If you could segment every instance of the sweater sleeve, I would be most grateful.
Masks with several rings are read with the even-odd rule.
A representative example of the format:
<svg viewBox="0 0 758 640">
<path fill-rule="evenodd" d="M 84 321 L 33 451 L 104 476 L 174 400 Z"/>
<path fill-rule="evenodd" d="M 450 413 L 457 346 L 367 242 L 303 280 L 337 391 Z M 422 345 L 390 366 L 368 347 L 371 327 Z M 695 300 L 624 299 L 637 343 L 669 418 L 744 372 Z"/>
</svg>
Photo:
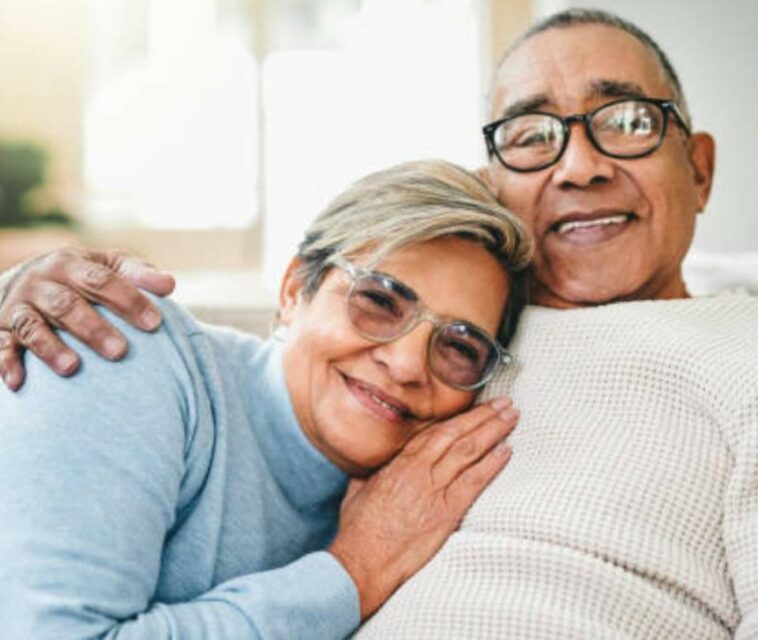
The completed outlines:
<svg viewBox="0 0 758 640">
<path fill-rule="evenodd" d="M 740 640 L 758 637 L 758 409 L 758 387 L 755 387 L 753 399 L 734 413 L 733 446 L 734 468 L 726 490 L 724 518 L 724 540 L 730 574 L 740 614 L 740 622 L 735 632 L 735 639 Z"/>
<path fill-rule="evenodd" d="M 0 614 L 2 637 L 8 640 L 62 638 L 162 639 L 341 638 L 350 633 L 359 621 L 357 594 L 351 578 L 328 552 L 311 553 L 280 569 L 243 576 L 216 586 L 188 602 L 159 603 L 153 600 L 161 569 L 164 541 L 171 535 L 186 469 L 187 447 L 196 434 L 193 388 L 186 366 L 187 353 L 180 351 L 165 330 L 146 336 L 119 324 L 131 343 L 127 359 L 115 365 L 85 353 L 81 373 L 68 380 L 58 378 L 32 357 L 28 359 L 28 382 L 17 395 L 0 388 Z"/>
</svg>

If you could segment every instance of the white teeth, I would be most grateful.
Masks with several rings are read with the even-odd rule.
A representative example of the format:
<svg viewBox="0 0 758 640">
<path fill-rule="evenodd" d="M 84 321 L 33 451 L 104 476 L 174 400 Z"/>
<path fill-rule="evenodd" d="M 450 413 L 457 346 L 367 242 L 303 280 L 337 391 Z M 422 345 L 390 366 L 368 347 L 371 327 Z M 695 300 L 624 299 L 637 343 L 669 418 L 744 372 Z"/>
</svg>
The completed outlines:
<svg viewBox="0 0 758 640">
<path fill-rule="evenodd" d="M 612 216 L 590 220 L 582 221 L 571 221 L 560 224 L 558 228 L 558 234 L 565 234 L 576 229 L 625 223 L 628 219 L 628 217 L 625 213 Z"/>
<path fill-rule="evenodd" d="M 370 394 L 373 400 L 382 406 L 398 414 L 401 413 L 397 407 L 391 405 L 385 401 L 374 394 Z"/>
</svg>

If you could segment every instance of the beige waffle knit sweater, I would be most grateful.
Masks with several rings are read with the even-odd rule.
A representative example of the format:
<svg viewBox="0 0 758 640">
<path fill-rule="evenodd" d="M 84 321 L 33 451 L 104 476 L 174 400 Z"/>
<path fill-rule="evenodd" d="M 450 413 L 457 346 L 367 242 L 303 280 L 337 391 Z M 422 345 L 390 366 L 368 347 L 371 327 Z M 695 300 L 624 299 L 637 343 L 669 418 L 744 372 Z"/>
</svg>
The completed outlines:
<svg viewBox="0 0 758 640">
<path fill-rule="evenodd" d="M 623 303 L 568 311 L 528 308 L 513 346 L 518 366 L 497 376 L 484 395 L 510 394 L 522 411 L 521 423 L 511 438 L 514 454 L 508 466 L 471 508 L 461 527 L 427 566 L 405 584 L 358 633 L 360 640 L 501 639 L 551 640 L 613 638 L 696 640 L 729 638 L 758 639 L 758 298 L 723 293 L 713 298 Z"/>
</svg>

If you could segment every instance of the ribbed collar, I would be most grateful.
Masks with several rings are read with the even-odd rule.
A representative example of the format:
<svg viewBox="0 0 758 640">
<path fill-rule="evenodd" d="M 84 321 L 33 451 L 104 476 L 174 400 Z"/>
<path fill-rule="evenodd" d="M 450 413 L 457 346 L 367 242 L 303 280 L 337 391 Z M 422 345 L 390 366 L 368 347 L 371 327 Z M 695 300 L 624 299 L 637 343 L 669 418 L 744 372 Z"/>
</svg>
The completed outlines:
<svg viewBox="0 0 758 640">
<path fill-rule="evenodd" d="M 321 511 L 327 503 L 339 503 L 346 489 L 348 476 L 312 445 L 303 432 L 296 418 L 286 383 L 283 368 L 283 345 L 280 335 L 276 334 L 261 346 L 258 365 L 261 373 L 252 390 L 258 414 L 263 416 L 263 421 L 260 425 L 260 446 L 265 456 L 272 474 L 290 502 L 302 512 Z"/>
</svg>

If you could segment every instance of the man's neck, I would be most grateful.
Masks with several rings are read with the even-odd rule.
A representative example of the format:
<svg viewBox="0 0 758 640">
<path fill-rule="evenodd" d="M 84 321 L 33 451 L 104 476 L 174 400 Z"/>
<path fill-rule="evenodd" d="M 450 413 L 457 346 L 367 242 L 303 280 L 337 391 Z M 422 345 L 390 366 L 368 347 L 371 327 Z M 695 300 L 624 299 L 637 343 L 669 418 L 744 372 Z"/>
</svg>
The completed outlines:
<svg viewBox="0 0 758 640">
<path fill-rule="evenodd" d="M 573 298 L 552 290 L 541 283 L 533 281 L 530 291 L 529 303 L 534 305 L 558 309 L 584 308 L 620 302 L 625 302 L 637 300 L 664 300 L 685 299 L 691 297 L 682 278 L 680 277 L 662 287 L 644 286 L 631 293 L 606 294 L 588 298 L 579 297 Z"/>
</svg>

